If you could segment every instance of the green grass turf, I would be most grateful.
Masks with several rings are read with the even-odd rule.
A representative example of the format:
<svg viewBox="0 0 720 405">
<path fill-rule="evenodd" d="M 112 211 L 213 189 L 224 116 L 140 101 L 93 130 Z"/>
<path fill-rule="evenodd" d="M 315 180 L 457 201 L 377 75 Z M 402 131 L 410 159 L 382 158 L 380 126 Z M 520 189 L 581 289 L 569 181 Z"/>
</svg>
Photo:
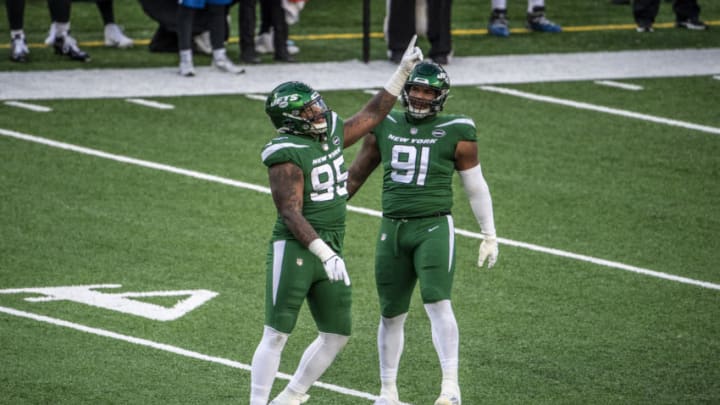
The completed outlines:
<svg viewBox="0 0 720 405">
<path fill-rule="evenodd" d="M 1 136 L 0 145 L 0 289 L 110 283 L 122 284 L 121 291 L 209 289 L 220 295 L 176 321 L 160 322 L 69 302 L 31 303 L 18 294 L 0 294 L 0 306 L 35 313 L 248 364 L 260 337 L 263 323 L 264 257 L 275 212 L 269 195 L 70 152 Z M 720 402 L 720 292 L 505 245 L 495 270 L 475 269 L 477 240 L 458 236 L 454 306 L 461 333 L 461 379 L 464 404 L 679 404 Z M 470 115 L 478 124 L 480 154 L 493 197 L 499 236 L 718 284 L 720 253 L 720 139 L 717 135 L 486 92 L 473 87 L 454 87 L 446 111 Z M 2 313 L 0 317 L 0 404 L 247 403 L 249 372 Z M 266 186 L 267 176 L 258 151 L 273 133 L 260 102 L 236 96 L 161 98 L 177 108 L 167 111 L 144 108 L 119 99 L 38 101 L 54 112 L 36 113 L 0 105 L 0 128 Z M 589 82 L 539 83 L 504 87 L 720 128 L 720 80 L 704 77 L 628 80 L 645 88 L 640 93 L 599 86 Z M 378 219 L 349 212 L 346 257 L 354 287 L 354 338 L 321 380 L 372 394 L 379 390 L 375 338 L 378 313 L 371 265 Z M 717 47 L 719 30 L 698 33 L 666 28 L 642 36 L 628 29 L 573 32 L 555 35 L 516 34 L 505 40 L 479 35 L 455 36 L 456 55 Z M 440 374 L 423 308 L 416 295 L 408 320 L 399 384 L 402 399 L 417 404 L 431 404 L 438 392 Z M 151 54 L 142 45 L 129 51 L 89 47 L 94 62 L 82 65 L 56 58 L 49 49 L 32 48 L 32 63 L 19 65 L 0 58 L 0 70 L 175 66 L 175 54 Z M 292 34 L 360 33 L 360 13 L 348 13 L 361 3 L 312 0 Z M 629 8 L 598 1 L 581 5 L 567 0 L 549 3 L 549 17 L 567 27 L 630 23 Z M 302 62 L 360 58 L 360 40 L 300 40 Z M 285 351 L 280 370 L 291 374 L 315 331 L 305 308 Z M 117 2 L 117 19 L 134 39 L 149 39 L 154 27 L 135 2 Z M 100 20 L 93 4 L 74 2 L 73 30 L 82 41 L 101 40 Z M 455 1 L 454 28 L 483 29 L 489 7 Z M 324 92 L 327 103 L 343 117 L 350 116 L 370 97 L 363 92 Z M 45 1 L 28 1 L 26 20 L 30 42 L 41 42 L 48 25 Z M 350 204 L 380 210 L 380 177 L 376 172 Z M 462 190 L 456 184 L 454 216 L 458 228 L 478 231 Z M 311 404 L 363 404 L 369 401 L 313 387 Z M 720 21 L 720 4 L 703 2 L 703 19 Z M 522 26 L 523 4 L 510 3 L 511 26 Z M 383 1 L 373 1 L 373 32 L 380 32 Z M 663 1 L 659 22 L 672 22 L 671 6 Z M 374 39 L 373 59 L 385 58 L 382 40 Z M 171 306 L 171 298 L 142 300 Z M 345 160 L 351 161 L 358 148 L 348 149 Z M 277 379 L 274 393 L 287 383 Z"/>
<path fill-rule="evenodd" d="M 184 348 L 248 364 L 263 328 L 263 261 L 275 212 L 269 195 L 92 157 L 0 136 L 0 217 L 3 223 L 0 248 L 0 289 L 108 283 L 123 284 L 122 291 L 209 289 L 220 295 L 177 321 L 159 322 L 69 302 L 30 303 L 22 300 L 26 295 L 0 295 L 0 305 Z M 648 403 L 713 403 L 720 400 L 719 292 L 504 245 L 497 267 L 491 271 L 475 269 L 477 240 L 459 236 L 454 305 L 461 332 L 461 375 L 464 403 Z M 718 284 L 719 149 L 715 135 L 490 93 L 471 87 L 456 87 L 448 104 L 447 112 L 468 114 L 478 123 L 480 154 L 493 195 L 499 236 Z M 6 389 L 1 403 L 243 403 L 248 396 L 249 372 L 3 314 L 0 318 L 0 380 Z M 162 98 L 177 108 L 161 112 L 114 99 L 42 101 L 55 111 L 42 114 L 2 106 L 1 128 L 266 186 L 266 172 L 259 161 L 259 150 L 272 133 L 260 102 L 234 96 Z M 519 90 L 720 127 L 720 117 L 706 106 L 716 104 L 720 81 L 708 77 L 632 80 L 646 89 L 638 93 L 603 87 L 587 82 L 513 85 Z M 348 214 L 347 259 L 354 285 L 354 338 L 321 380 L 370 393 L 377 392 L 376 326 L 377 312 L 371 265 L 378 219 L 352 213 Z M 399 385 L 403 399 L 418 404 L 433 403 L 440 376 L 424 310 L 416 296 L 408 321 Z M 315 331 L 306 309 L 284 353 L 281 371 L 291 373 Z M 370 97 L 360 91 L 324 93 L 328 104 L 346 118 Z M 379 210 L 379 176 L 374 174 L 351 204 Z M 456 187 L 455 226 L 478 231 L 460 187 Z M 368 401 L 313 387 L 311 400 L 318 404 L 354 404 Z M 348 162 L 356 155 L 357 147 L 347 150 Z M 275 393 L 286 381 L 276 380 Z"/>
</svg>

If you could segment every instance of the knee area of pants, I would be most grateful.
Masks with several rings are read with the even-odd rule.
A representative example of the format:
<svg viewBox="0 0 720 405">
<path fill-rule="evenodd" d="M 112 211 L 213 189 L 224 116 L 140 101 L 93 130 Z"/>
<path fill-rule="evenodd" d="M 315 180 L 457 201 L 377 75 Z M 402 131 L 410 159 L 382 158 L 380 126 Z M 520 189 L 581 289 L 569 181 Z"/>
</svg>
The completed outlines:
<svg viewBox="0 0 720 405">
<path fill-rule="evenodd" d="M 403 313 L 401 314 L 396 316 L 390 317 L 381 316 L 381 322 L 384 327 L 390 328 L 397 327 L 401 327 L 404 323 L 407 316 L 407 313 Z"/>
<path fill-rule="evenodd" d="M 282 349 L 287 341 L 288 335 L 270 328 L 266 328 L 264 334 L 263 340 L 271 347 L 277 349 Z"/>
<path fill-rule="evenodd" d="M 449 299 L 448 298 L 445 292 L 437 287 L 428 286 L 421 289 L 421 296 L 424 303 L 434 303 Z"/>
<path fill-rule="evenodd" d="M 350 336 L 346 335 L 337 334 L 331 333 L 325 333 L 321 332 L 320 335 L 324 345 L 332 346 L 338 349 L 342 349 L 347 343 L 349 340 Z"/>
</svg>

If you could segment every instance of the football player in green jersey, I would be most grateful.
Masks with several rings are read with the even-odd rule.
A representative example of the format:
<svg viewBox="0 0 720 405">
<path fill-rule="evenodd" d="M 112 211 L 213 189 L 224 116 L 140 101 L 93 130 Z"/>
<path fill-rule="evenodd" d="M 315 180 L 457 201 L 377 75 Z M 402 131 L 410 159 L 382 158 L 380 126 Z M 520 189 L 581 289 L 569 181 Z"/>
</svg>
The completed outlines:
<svg viewBox="0 0 720 405">
<path fill-rule="evenodd" d="M 308 399 L 307 391 L 329 366 L 346 343 L 351 333 L 351 299 L 350 280 L 342 257 L 347 195 L 346 181 L 348 175 L 342 149 L 353 144 L 383 120 L 399 97 L 407 77 L 422 55 L 413 37 L 398 68 L 382 90 L 375 95 L 360 111 L 345 121 L 328 109 L 319 93 L 302 82 L 286 82 L 276 87 L 267 98 L 266 111 L 278 132 L 277 136 L 264 146 L 261 154 L 263 162 L 268 168 L 270 189 L 278 213 L 267 256 L 265 318 L 264 333 L 252 359 L 250 405 L 266 405 L 269 397 L 285 343 L 295 326 L 302 303 L 306 299 L 319 333 L 318 337 L 305 351 L 294 375 L 286 387 L 271 403 L 278 405 L 299 405 Z"/>
<path fill-rule="evenodd" d="M 374 169 L 381 164 L 383 172 L 382 201 L 383 216 L 376 244 L 375 265 L 376 284 L 381 308 L 381 317 L 378 333 L 378 347 L 380 362 L 381 392 L 376 405 L 400 404 L 396 381 L 404 340 L 404 325 L 414 288 L 419 280 L 421 296 L 432 327 L 433 344 L 440 360 L 442 375 L 441 393 L 435 405 L 461 404 L 458 376 L 459 334 L 450 299 L 455 268 L 453 219 L 451 215 L 453 172 L 458 172 L 484 237 L 479 249 L 478 265 L 482 267 L 486 259 L 490 268 L 497 262 L 498 250 L 490 192 L 479 165 L 475 124 L 471 118 L 461 115 L 440 115 L 448 96 L 450 84 L 447 74 L 441 66 L 425 60 L 417 64 L 409 76 L 402 92 L 402 102 L 407 111 L 394 110 L 365 139 L 361 149 L 349 170 L 348 193 L 351 198 Z"/>
</svg>

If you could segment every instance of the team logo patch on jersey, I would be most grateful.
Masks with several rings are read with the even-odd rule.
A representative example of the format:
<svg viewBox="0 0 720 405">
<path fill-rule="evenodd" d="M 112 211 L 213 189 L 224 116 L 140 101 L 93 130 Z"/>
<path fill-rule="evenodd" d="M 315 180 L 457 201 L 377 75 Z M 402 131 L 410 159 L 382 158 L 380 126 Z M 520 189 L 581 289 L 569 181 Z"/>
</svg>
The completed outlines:
<svg viewBox="0 0 720 405">
<path fill-rule="evenodd" d="M 446 134 L 445 130 L 441 129 L 435 129 L 432 131 L 432 135 L 435 137 L 442 137 L 446 135 Z"/>
<path fill-rule="evenodd" d="M 412 135 L 416 135 L 418 133 L 418 129 L 414 127 L 410 129 L 410 134 Z"/>
<path fill-rule="evenodd" d="M 298 267 L 302 266 L 304 262 L 302 258 L 297 258 L 296 260 L 296 264 Z"/>
<path fill-rule="evenodd" d="M 332 143 L 336 146 L 338 146 L 340 143 L 339 137 L 335 136 L 332 139 Z"/>
</svg>

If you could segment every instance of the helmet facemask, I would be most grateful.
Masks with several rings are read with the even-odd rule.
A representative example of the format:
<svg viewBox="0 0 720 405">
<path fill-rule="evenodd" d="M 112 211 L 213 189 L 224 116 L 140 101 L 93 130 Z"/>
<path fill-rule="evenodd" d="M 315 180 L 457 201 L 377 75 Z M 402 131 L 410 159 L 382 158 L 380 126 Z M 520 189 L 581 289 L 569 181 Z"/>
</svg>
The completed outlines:
<svg viewBox="0 0 720 405">
<path fill-rule="evenodd" d="M 327 122 L 330 116 L 330 112 L 319 93 L 302 82 L 286 82 L 275 88 L 266 101 L 266 112 L 279 133 L 310 136 L 320 138 L 326 134 L 328 126 Z"/>
<path fill-rule="evenodd" d="M 424 61 L 417 64 L 409 76 L 404 86 L 401 96 L 402 103 L 406 108 L 409 115 L 414 118 L 420 119 L 434 115 L 443 110 L 444 104 L 447 99 L 450 87 L 450 83 L 447 74 L 441 66 L 431 61 Z M 417 93 L 426 93 L 429 88 L 434 94 L 433 98 L 420 97 Z M 416 93 L 411 97 L 411 92 Z"/>
<path fill-rule="evenodd" d="M 442 110 L 445 99 L 447 96 L 447 90 L 444 94 L 440 91 L 429 86 L 425 86 L 414 84 L 405 87 L 403 94 L 404 103 L 406 106 L 408 114 L 415 118 L 420 119 L 433 115 Z M 414 93 L 424 92 L 425 89 L 434 94 L 433 98 L 420 97 L 412 95 Z"/>
<path fill-rule="evenodd" d="M 315 136 L 324 135 L 327 130 L 327 117 L 329 110 L 321 97 L 318 97 L 309 103 L 303 106 L 301 110 L 293 110 L 289 116 L 286 112 L 286 115 L 293 119 L 300 119 L 306 124 L 302 127 L 308 126 L 307 133 Z"/>
</svg>

